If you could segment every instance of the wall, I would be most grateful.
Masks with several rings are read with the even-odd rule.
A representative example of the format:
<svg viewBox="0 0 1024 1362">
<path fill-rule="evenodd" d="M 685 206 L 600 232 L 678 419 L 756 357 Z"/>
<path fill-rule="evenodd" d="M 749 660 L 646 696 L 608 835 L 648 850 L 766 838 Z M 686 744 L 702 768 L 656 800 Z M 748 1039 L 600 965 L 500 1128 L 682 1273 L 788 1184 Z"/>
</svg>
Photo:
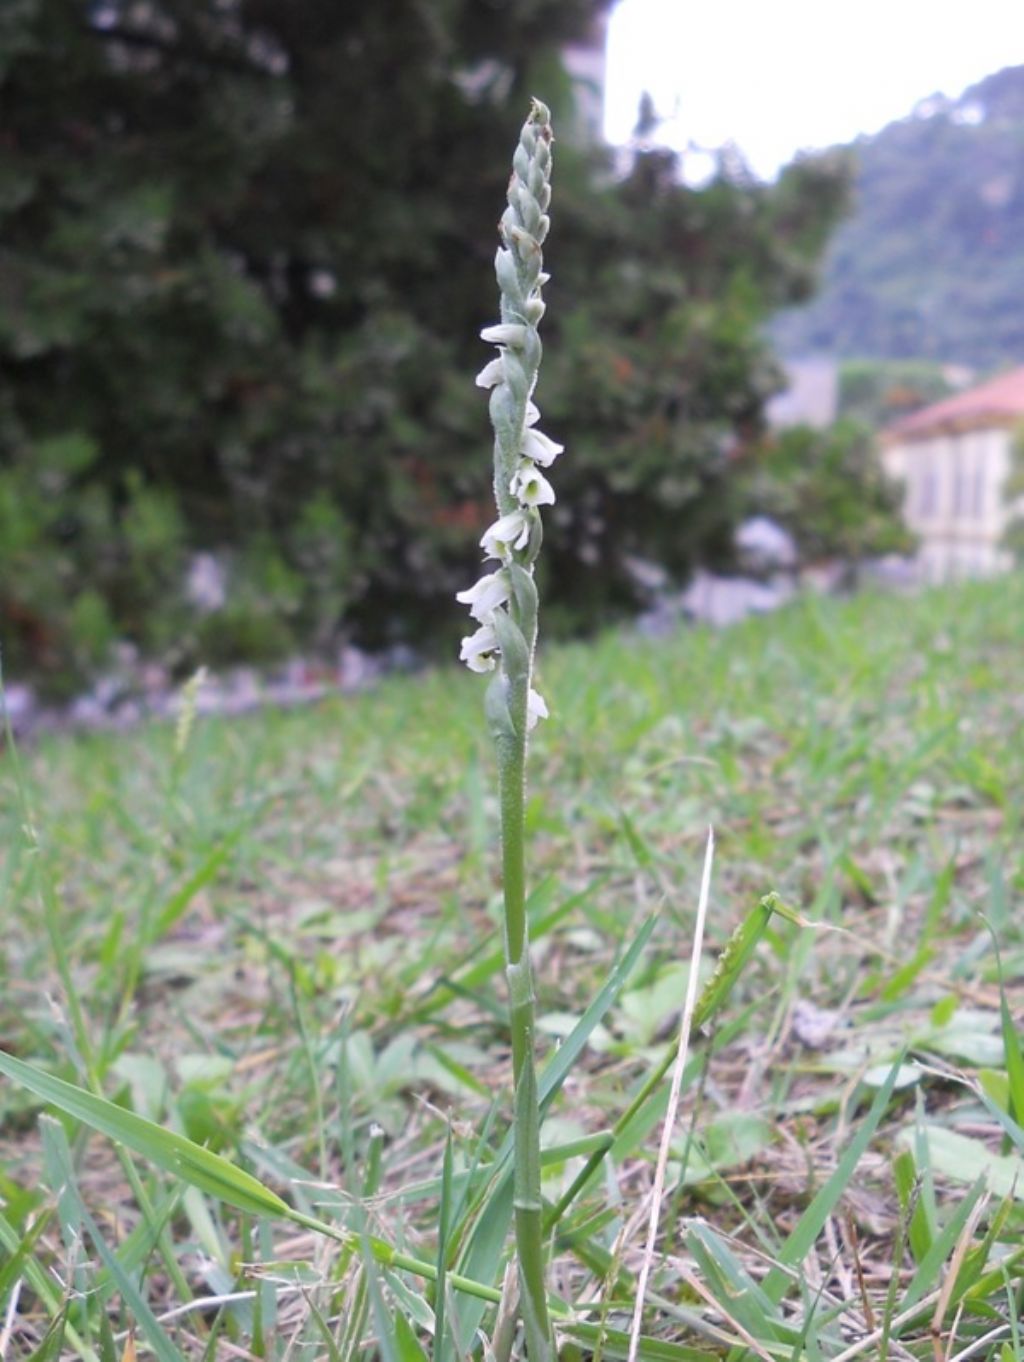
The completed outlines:
<svg viewBox="0 0 1024 1362">
<path fill-rule="evenodd" d="M 921 540 L 917 560 L 923 578 L 930 582 L 965 576 L 989 575 L 1010 567 L 1010 556 L 999 546 L 1009 513 L 1004 501 L 1004 485 L 1009 472 L 1012 430 L 993 427 L 943 434 L 891 446 L 882 453 L 887 471 L 905 484 L 904 516 L 908 525 Z"/>
</svg>

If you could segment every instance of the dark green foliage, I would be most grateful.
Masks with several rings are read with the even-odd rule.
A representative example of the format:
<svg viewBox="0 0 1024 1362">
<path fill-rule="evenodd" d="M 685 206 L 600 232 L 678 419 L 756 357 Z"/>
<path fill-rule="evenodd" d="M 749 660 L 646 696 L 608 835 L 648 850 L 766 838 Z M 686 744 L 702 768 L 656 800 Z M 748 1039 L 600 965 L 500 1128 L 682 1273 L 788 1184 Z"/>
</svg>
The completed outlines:
<svg viewBox="0 0 1024 1362">
<path fill-rule="evenodd" d="M 983 370 L 1024 359 L 1024 316 L 1018 303 L 1024 289 L 1024 180 L 1019 173 L 1024 144 L 1024 65 L 992 74 L 954 101 L 937 95 L 923 102 L 912 117 L 891 124 L 875 136 L 861 138 L 855 146 L 859 167 L 855 209 L 829 250 L 822 293 L 811 305 L 781 320 L 775 333 L 786 354 L 820 350 L 847 357 L 924 358 L 966 363 Z"/>
<path fill-rule="evenodd" d="M 858 359 L 844 362 L 839 367 L 839 415 L 879 430 L 921 408 L 949 396 L 955 390 L 943 365 L 929 360 L 886 360 Z"/>
<path fill-rule="evenodd" d="M 871 431 L 856 422 L 844 419 L 825 431 L 799 425 L 778 433 L 767 441 L 745 484 L 750 512 L 770 516 L 793 536 L 802 564 L 837 558 L 855 574 L 857 563 L 868 557 L 907 551 L 913 544 L 901 520 L 901 489 L 884 474 Z"/>
<path fill-rule="evenodd" d="M 451 0 L 426 6 L 409 0 L 164 0 L 139 8 L 112 0 L 9 0 L 0 9 L 0 609 L 8 673 L 36 670 L 58 688 L 98 667 L 116 637 L 184 667 L 332 643 L 341 629 L 372 647 L 396 640 L 448 642 L 460 623 L 450 595 L 472 579 L 479 535 L 492 517 L 486 403 L 470 379 L 488 356 L 476 333 L 494 317 L 493 251 L 510 150 L 533 92 L 552 103 L 557 127 L 571 125 L 571 92 L 558 53 L 607 7 L 606 0 Z M 758 424 L 762 401 L 778 380 L 757 328 L 774 308 L 807 294 L 813 263 L 842 201 L 842 174 L 808 161 L 766 190 L 733 171 L 700 194 L 676 186 L 667 156 L 642 156 L 623 185 L 612 185 L 602 158 L 558 146 L 546 375 L 539 395 L 551 434 L 569 446 L 549 539 L 550 597 L 574 628 L 634 601 L 625 556 L 640 550 L 681 570 L 724 546 L 730 509 L 719 494 L 729 461 Z M 189 565 L 197 552 L 214 553 L 227 571 L 227 601 L 205 617 L 185 597 Z"/>
<path fill-rule="evenodd" d="M 780 386 L 779 372 L 758 324 L 790 298 L 807 296 L 814 282 L 813 265 L 845 198 L 843 164 L 808 160 L 790 166 L 774 187 L 761 186 L 723 160 L 718 177 L 706 190 L 694 191 L 677 184 L 675 157 L 657 150 L 637 157 L 629 178 L 596 196 L 568 194 L 563 173 L 557 238 L 552 240 L 553 280 L 541 401 L 552 431 L 569 449 L 556 468 L 559 500 L 550 517 L 543 561 L 559 606 L 591 624 L 637 602 L 629 556 L 656 561 L 682 579 L 697 562 L 720 563 L 728 559 L 737 509 L 734 475 L 761 432 L 764 401 Z"/>
</svg>

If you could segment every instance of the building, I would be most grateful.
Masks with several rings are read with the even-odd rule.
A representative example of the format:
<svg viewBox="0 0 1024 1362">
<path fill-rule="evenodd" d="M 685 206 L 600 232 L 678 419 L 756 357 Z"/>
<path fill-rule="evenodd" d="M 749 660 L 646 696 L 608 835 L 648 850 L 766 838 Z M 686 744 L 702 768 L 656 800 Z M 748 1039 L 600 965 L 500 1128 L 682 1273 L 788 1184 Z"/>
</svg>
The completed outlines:
<svg viewBox="0 0 1024 1362">
<path fill-rule="evenodd" d="M 919 538 L 918 562 L 921 575 L 927 581 L 996 573 L 1010 566 L 1011 558 L 1001 541 L 1011 515 L 1017 513 L 1007 502 L 1005 488 L 1011 467 L 1013 439 L 1024 426 L 1024 366 L 920 410 L 894 424 L 883 436 L 883 461 L 887 472 L 905 487 L 904 513 L 907 524 Z"/>
</svg>

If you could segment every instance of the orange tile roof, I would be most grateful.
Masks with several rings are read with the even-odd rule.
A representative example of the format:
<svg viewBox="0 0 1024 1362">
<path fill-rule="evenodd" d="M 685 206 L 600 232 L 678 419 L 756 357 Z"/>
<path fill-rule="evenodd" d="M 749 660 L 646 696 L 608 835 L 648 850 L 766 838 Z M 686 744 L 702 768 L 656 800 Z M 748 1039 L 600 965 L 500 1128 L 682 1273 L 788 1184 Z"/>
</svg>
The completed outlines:
<svg viewBox="0 0 1024 1362">
<path fill-rule="evenodd" d="M 966 428 L 976 426 L 1011 424 L 1024 419 L 1024 366 L 1003 374 L 979 386 L 923 408 L 892 425 L 886 433 L 890 440 L 922 438 L 949 427 Z"/>
</svg>

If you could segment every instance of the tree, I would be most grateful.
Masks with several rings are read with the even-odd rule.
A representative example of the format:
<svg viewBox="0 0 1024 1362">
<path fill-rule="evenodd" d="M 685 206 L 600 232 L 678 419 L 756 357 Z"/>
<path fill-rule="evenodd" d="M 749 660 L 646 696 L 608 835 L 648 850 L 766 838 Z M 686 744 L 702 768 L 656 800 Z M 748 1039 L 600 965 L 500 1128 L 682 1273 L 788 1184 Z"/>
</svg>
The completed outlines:
<svg viewBox="0 0 1024 1362">
<path fill-rule="evenodd" d="M 643 596 L 634 561 L 654 560 L 682 581 L 698 563 L 725 564 L 732 557 L 732 534 L 738 511 L 737 474 L 759 446 L 765 402 L 783 383 L 762 326 L 777 307 L 813 291 L 817 259 L 846 199 L 845 163 L 829 159 L 799 159 L 770 187 L 756 182 L 733 152 L 720 157 L 717 175 L 708 187 L 697 191 L 681 183 L 677 156 L 658 148 L 636 153 L 628 176 L 599 192 L 563 194 L 551 250 L 554 274 L 543 402 L 545 415 L 570 452 L 559 465 L 559 495 L 545 556 L 560 608 L 593 625 L 607 618 L 609 610 L 634 610 Z"/>
<path fill-rule="evenodd" d="M 485 410 L 471 380 L 484 354 L 475 335 L 489 321 L 495 216 L 504 192 L 506 151 L 536 90 L 566 127 L 573 94 L 559 56 L 607 7 L 607 0 L 448 0 L 433 6 L 404 0 L 10 0 L 0 11 L 0 607 L 10 668 L 36 668 L 60 685 L 100 664 L 113 638 L 126 638 L 180 667 L 331 642 L 342 628 L 366 644 L 437 639 L 459 625 L 449 597 L 471 578 L 477 539 L 490 514 Z M 578 625 L 633 603 L 628 555 L 650 546 L 679 571 L 724 545 L 728 511 L 719 494 L 731 459 L 758 424 L 761 402 L 778 380 L 758 327 L 774 306 L 804 294 L 843 190 L 835 168 L 803 162 L 768 189 L 727 169 L 700 195 L 678 184 L 667 154 L 640 154 L 624 183 L 614 182 L 603 154 L 558 146 L 545 418 L 572 453 L 550 549 L 565 621 Z M 227 575 L 225 603 L 204 616 L 188 599 L 188 565 L 198 552 L 215 554 Z"/>
<path fill-rule="evenodd" d="M 947 367 L 929 360 L 878 360 L 865 359 L 846 361 L 839 366 L 839 414 L 878 430 L 910 414 L 914 411 L 951 395 L 956 389 L 950 379 Z"/>
<path fill-rule="evenodd" d="M 885 474 L 872 431 L 853 420 L 842 420 L 824 431 L 798 425 L 770 436 L 744 482 L 747 513 L 768 516 L 782 526 L 793 538 L 801 564 L 836 558 L 845 565 L 849 581 L 855 580 L 863 559 L 911 549 L 913 540 L 902 521 L 902 489 Z"/>
</svg>

